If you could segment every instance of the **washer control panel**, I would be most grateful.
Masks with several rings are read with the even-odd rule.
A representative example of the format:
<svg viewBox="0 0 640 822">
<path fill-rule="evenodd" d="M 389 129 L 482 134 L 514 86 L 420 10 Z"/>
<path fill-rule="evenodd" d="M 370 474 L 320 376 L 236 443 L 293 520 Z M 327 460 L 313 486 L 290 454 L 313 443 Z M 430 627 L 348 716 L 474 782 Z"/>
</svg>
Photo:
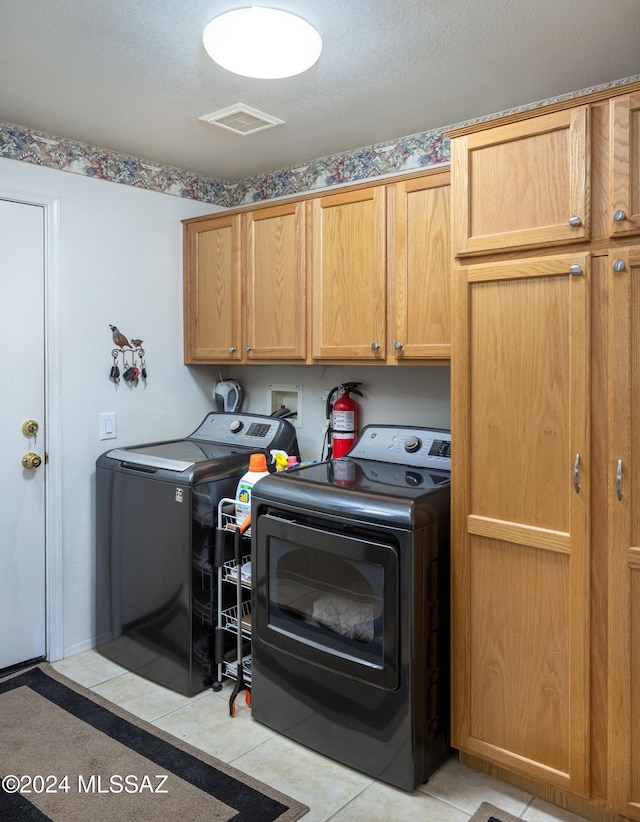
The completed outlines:
<svg viewBox="0 0 640 822">
<path fill-rule="evenodd" d="M 191 439 L 219 443 L 232 443 L 240 446 L 265 448 L 271 447 L 283 430 L 283 421 L 277 418 L 272 418 L 258 415 L 235 413 L 211 412 L 204 419 L 198 428 L 188 437 Z"/>
<path fill-rule="evenodd" d="M 449 430 L 404 426 L 370 425 L 365 427 L 347 457 L 366 459 L 432 469 L 451 471 L 451 435 Z"/>
</svg>

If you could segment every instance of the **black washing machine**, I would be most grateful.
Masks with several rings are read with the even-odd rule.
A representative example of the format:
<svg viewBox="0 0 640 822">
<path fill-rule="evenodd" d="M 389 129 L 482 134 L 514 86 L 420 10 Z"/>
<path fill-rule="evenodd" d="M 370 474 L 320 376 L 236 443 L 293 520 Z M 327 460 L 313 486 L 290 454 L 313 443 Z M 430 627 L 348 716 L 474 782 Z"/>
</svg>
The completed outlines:
<svg viewBox="0 0 640 822">
<path fill-rule="evenodd" d="M 423 783 L 448 755 L 450 719 L 449 673 L 450 431 L 412 427 L 367 425 L 347 456 L 265 477 L 255 488 L 252 499 L 252 712 L 254 718 L 280 733 L 346 765 L 408 791 Z"/>
<path fill-rule="evenodd" d="M 171 689 L 189 696 L 201 691 L 210 681 L 216 669 L 214 638 L 217 609 L 214 548 L 218 501 L 224 497 L 234 497 L 239 479 L 248 469 L 250 454 L 277 449 L 299 455 L 295 428 L 286 420 L 250 414 L 209 413 L 194 433 L 182 439 L 112 449 L 99 457 L 96 464 L 96 643 L 98 652 L 122 666 Z"/>
</svg>

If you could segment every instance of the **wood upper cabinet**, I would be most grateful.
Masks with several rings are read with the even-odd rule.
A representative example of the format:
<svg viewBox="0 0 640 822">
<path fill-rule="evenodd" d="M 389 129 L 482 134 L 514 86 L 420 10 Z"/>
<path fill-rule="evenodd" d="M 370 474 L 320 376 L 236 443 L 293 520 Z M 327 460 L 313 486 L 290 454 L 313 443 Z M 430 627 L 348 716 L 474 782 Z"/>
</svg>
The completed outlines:
<svg viewBox="0 0 640 822">
<path fill-rule="evenodd" d="M 305 209 L 303 203 L 290 203 L 249 212 L 215 216 L 205 220 L 184 221 L 185 271 L 184 313 L 185 319 L 185 363 L 197 362 L 304 361 L 306 357 L 306 270 Z"/>
<path fill-rule="evenodd" d="M 311 199 L 312 225 L 312 353 L 314 359 L 386 361 L 386 253 L 385 186 L 375 186 Z"/>
<path fill-rule="evenodd" d="M 487 129 L 452 139 L 453 233 L 455 255 L 468 255 L 538 246 L 551 246 L 589 239 L 589 200 L 590 156 L 589 107 L 585 105 Z"/>
<path fill-rule="evenodd" d="M 609 505 L 608 597 L 609 607 L 608 681 L 609 691 L 609 791 L 614 810 L 631 819 L 640 820 L 640 424 L 638 416 L 640 405 L 640 246 L 617 250 L 609 256 L 609 375 L 608 412 L 609 454 L 606 479 Z"/>
<path fill-rule="evenodd" d="M 395 364 L 409 362 L 450 359 L 451 334 L 450 174 L 444 169 L 391 183 L 360 187 L 332 194 L 184 221 L 184 274 L 185 363 L 261 362 L 364 361 Z"/>
<path fill-rule="evenodd" d="M 241 358 L 241 334 L 240 215 L 219 215 L 203 221 L 184 222 L 184 350 L 186 363 L 211 362 L 238 362 Z"/>
<path fill-rule="evenodd" d="M 244 355 L 247 360 L 304 360 L 306 355 L 306 274 L 305 207 L 303 202 L 292 203 L 260 209 L 243 214 L 243 260 L 245 307 Z"/>
<path fill-rule="evenodd" d="M 609 205 L 610 209 L 609 220 L 611 237 L 622 237 L 640 233 L 640 91 L 636 93 L 614 98 L 610 102 L 610 126 Z"/>
<path fill-rule="evenodd" d="M 389 244 L 388 265 L 389 287 L 389 315 L 388 360 L 434 359 L 449 359 L 451 346 L 451 314 L 452 268 L 450 244 L 450 173 L 446 171 L 397 183 L 389 187 L 387 195 L 389 200 Z"/>
<path fill-rule="evenodd" d="M 590 432 L 589 420 L 590 254 L 577 253 L 459 267 L 455 275 L 455 327 L 452 408 L 452 433 L 456 440 L 452 465 L 453 703 L 453 745 L 470 754 L 576 794 L 585 795 L 589 788 L 589 556 Z"/>
</svg>

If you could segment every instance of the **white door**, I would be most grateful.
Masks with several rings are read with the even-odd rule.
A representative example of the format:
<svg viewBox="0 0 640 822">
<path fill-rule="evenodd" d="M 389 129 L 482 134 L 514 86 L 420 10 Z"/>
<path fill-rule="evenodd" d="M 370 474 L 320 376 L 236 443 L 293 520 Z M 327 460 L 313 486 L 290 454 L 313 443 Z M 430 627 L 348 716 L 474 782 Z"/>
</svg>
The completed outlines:
<svg viewBox="0 0 640 822">
<path fill-rule="evenodd" d="M 0 425 L 0 669 L 46 655 L 45 606 L 45 525 L 44 338 L 44 290 L 45 216 L 43 207 L 0 199 L 0 331 L 2 338 Z M 24 424 L 33 419 L 40 429 L 33 436 Z M 31 467 L 23 467 L 23 456 L 33 454 Z"/>
</svg>

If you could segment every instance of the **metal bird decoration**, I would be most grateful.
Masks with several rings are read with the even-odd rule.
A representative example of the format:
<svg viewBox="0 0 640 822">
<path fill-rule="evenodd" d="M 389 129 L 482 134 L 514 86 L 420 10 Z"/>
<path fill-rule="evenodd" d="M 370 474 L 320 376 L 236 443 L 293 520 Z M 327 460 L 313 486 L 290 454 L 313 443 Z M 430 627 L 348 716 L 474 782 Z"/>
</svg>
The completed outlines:
<svg viewBox="0 0 640 822">
<path fill-rule="evenodd" d="M 125 348 L 126 347 L 131 348 L 131 345 L 125 335 L 122 334 L 116 326 L 112 325 L 109 326 L 113 333 L 113 340 L 115 344 L 121 348 Z"/>
<path fill-rule="evenodd" d="M 118 386 L 121 373 L 117 363 L 119 357 L 122 356 L 122 376 L 126 383 L 136 386 L 140 377 L 146 382 L 147 378 L 147 373 L 145 359 L 145 352 L 142 347 L 143 339 L 132 339 L 130 343 L 126 336 L 120 332 L 116 326 L 110 324 L 109 327 L 112 331 L 113 341 L 117 347 L 112 350 L 113 364 L 109 375 L 111 380 Z M 139 367 L 136 361 L 139 357 Z"/>
</svg>

